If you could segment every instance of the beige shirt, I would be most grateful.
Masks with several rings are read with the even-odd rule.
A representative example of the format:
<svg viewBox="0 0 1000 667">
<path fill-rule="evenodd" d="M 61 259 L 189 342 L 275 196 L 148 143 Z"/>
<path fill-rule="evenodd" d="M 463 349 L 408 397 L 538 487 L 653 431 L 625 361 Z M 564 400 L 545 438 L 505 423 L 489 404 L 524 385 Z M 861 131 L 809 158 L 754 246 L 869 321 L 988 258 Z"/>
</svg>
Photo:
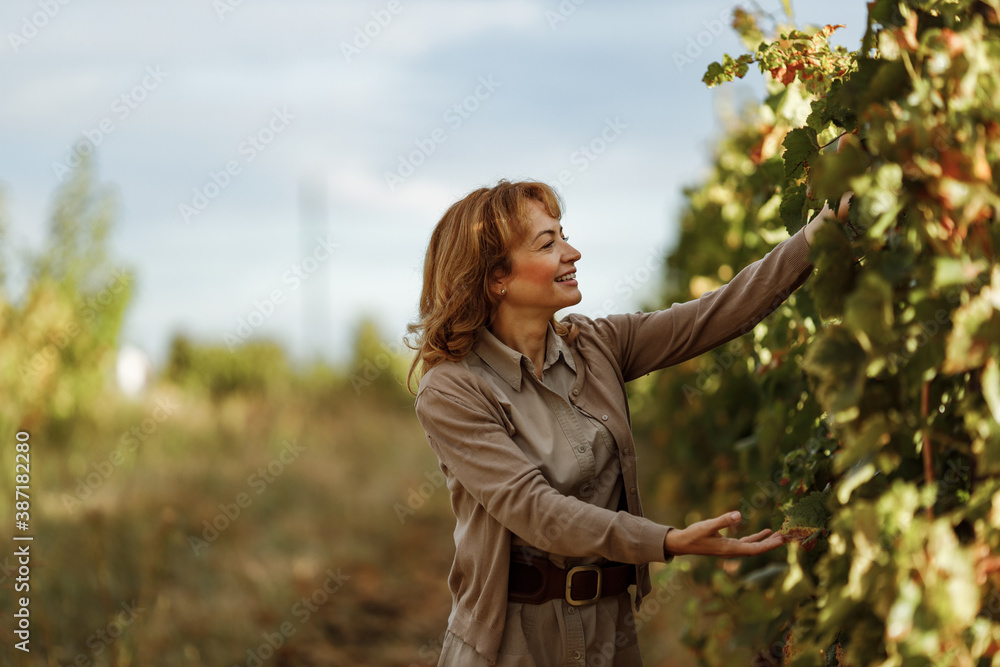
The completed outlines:
<svg viewBox="0 0 1000 667">
<path fill-rule="evenodd" d="M 510 550 L 521 540 L 558 559 L 606 559 L 637 565 L 637 605 L 650 589 L 648 562 L 667 560 L 662 549 L 669 527 L 645 518 L 640 502 L 625 383 L 650 372 L 684 361 L 746 333 L 805 280 L 811 269 L 805 239 L 801 231 L 735 276 L 730 283 L 695 300 L 655 312 L 614 315 L 594 320 L 574 313 L 562 321 L 576 323 L 581 331 L 573 347 L 547 339 L 546 367 L 557 368 L 556 357 L 567 355 L 567 369 L 573 376 L 564 401 L 558 400 L 559 371 L 554 372 L 549 384 L 530 379 L 532 361 L 481 334 L 473 351 L 461 361 L 438 364 L 422 377 L 415 404 L 416 414 L 446 476 L 456 518 L 456 553 L 449 579 L 454 604 L 447 629 L 494 663 L 504 630 Z M 600 448 L 583 432 L 592 426 L 605 429 L 612 440 L 607 461 L 599 462 Z M 602 483 L 601 474 L 608 469 L 620 471 L 614 482 Z M 617 512 L 616 486 L 625 510 Z"/>
<path fill-rule="evenodd" d="M 558 335 L 549 324 L 541 381 L 535 375 L 533 362 L 505 345 L 485 327 L 480 328 L 474 352 L 467 360 L 470 367 L 478 370 L 504 405 L 508 405 L 511 420 L 520 426 L 511 438 L 541 472 L 548 484 L 563 495 L 575 497 L 600 507 L 617 510 L 622 488 L 617 448 L 613 437 L 598 417 L 589 414 L 569 400 L 576 377 L 576 363 L 566 341 Z M 560 553 L 543 553 L 558 566 L 566 568 L 602 560 L 594 557 L 570 558 Z M 548 550 L 547 543 L 533 543 L 514 533 L 511 544 L 528 554 Z"/>
<path fill-rule="evenodd" d="M 480 368 L 496 395 L 509 406 L 513 421 L 523 426 L 511 437 L 541 472 L 550 485 L 564 495 L 571 496 L 614 511 L 622 497 L 622 480 L 617 446 L 612 435 L 597 416 L 589 415 L 569 400 L 576 377 L 576 363 L 569 346 L 549 325 L 541 380 L 534 374 L 532 361 L 503 344 L 487 328 L 480 328 L 474 354 L 468 357 L 469 366 Z M 584 667 L 597 661 L 610 667 L 641 667 L 634 622 L 627 622 L 632 600 L 627 592 L 616 597 L 602 598 L 597 604 L 575 607 L 560 599 L 540 604 L 507 603 L 503 637 L 497 655 L 497 667 L 533 667 L 537 665 L 563 665 L 567 667 Z M 488 660 L 450 632 L 442 649 L 438 667 L 486 667 Z M 524 555 L 548 559 L 561 568 L 607 560 L 593 557 L 573 557 L 547 552 L 512 533 L 510 544 Z"/>
</svg>

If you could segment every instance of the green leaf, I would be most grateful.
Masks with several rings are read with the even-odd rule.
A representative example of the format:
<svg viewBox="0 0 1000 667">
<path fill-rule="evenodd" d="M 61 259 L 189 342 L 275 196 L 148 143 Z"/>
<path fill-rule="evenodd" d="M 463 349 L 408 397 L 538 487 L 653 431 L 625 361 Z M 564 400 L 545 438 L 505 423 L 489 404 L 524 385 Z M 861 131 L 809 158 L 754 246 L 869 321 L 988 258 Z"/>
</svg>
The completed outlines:
<svg viewBox="0 0 1000 667">
<path fill-rule="evenodd" d="M 831 123 L 837 127 L 847 131 L 854 131 L 858 126 L 857 120 L 852 107 L 845 103 L 843 94 L 844 84 L 843 80 L 835 80 L 826 95 L 818 99 L 814 99 L 810 104 L 811 110 L 806 123 L 819 133 L 826 129 Z"/>
<path fill-rule="evenodd" d="M 868 106 L 877 101 L 894 100 L 904 96 L 911 88 L 910 77 L 902 61 L 884 61 L 876 70 L 868 88 L 863 91 L 862 104 Z"/>
<path fill-rule="evenodd" d="M 831 515 L 827 505 L 830 495 L 830 490 L 819 492 L 812 492 L 795 502 L 791 502 L 782 508 L 785 518 L 780 531 L 787 534 L 792 534 L 794 529 L 809 529 L 813 531 L 824 529 Z"/>
<path fill-rule="evenodd" d="M 839 152 L 833 152 L 829 151 L 818 157 L 812 165 L 810 172 L 810 180 L 813 190 L 813 196 L 817 199 L 839 199 L 842 194 L 850 189 L 849 180 L 865 173 L 869 165 L 869 158 L 854 138 L 849 139 L 845 138 Z"/>
<path fill-rule="evenodd" d="M 792 235 L 805 225 L 804 212 L 807 202 L 806 187 L 804 183 L 792 183 L 785 188 L 779 208 L 779 216 L 789 234 Z"/>
<path fill-rule="evenodd" d="M 838 317 L 843 314 L 847 295 L 852 292 L 855 280 L 854 251 L 849 241 L 840 227 L 828 222 L 817 229 L 811 245 L 811 256 L 816 267 L 816 273 L 807 284 L 820 314 L 824 317 Z"/>
<path fill-rule="evenodd" d="M 808 350 L 803 362 L 803 366 L 815 380 L 817 396 L 821 404 L 834 418 L 844 412 L 848 416 L 859 413 L 858 402 L 861 397 L 865 379 L 866 357 L 864 351 L 847 329 L 840 325 L 832 325 L 818 335 Z"/>
<path fill-rule="evenodd" d="M 725 78 L 726 73 L 722 65 L 717 62 L 712 62 L 708 67 L 702 79 L 703 82 L 710 88 L 715 86 L 724 81 L 731 80 L 731 78 Z"/>
<path fill-rule="evenodd" d="M 791 179 L 798 178 L 805 174 L 809 161 L 815 159 L 820 149 L 817 139 L 816 131 L 810 127 L 803 127 L 792 130 L 785 138 L 783 144 L 785 150 L 783 156 L 785 167 L 785 177 Z"/>
<path fill-rule="evenodd" d="M 846 299 L 845 306 L 844 323 L 866 347 L 870 348 L 872 343 L 885 343 L 893 338 L 892 329 L 894 319 L 893 308 L 893 290 L 878 274 L 869 271 L 862 274 L 856 287 Z"/>
</svg>

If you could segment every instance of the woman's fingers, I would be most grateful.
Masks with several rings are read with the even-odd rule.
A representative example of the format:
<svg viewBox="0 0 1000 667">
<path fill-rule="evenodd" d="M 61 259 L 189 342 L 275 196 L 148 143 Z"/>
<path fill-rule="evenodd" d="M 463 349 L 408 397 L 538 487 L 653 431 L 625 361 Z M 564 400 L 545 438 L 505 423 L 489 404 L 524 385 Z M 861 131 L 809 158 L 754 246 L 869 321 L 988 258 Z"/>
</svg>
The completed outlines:
<svg viewBox="0 0 1000 667">
<path fill-rule="evenodd" d="M 667 551 L 676 555 L 686 554 L 731 557 L 756 555 L 773 549 L 785 543 L 784 536 L 769 529 L 765 529 L 751 535 L 740 538 L 723 537 L 720 530 L 738 528 L 742 521 L 740 512 L 730 512 L 714 518 L 696 522 L 685 529 L 669 531 L 667 537 Z"/>
<path fill-rule="evenodd" d="M 753 543 L 757 549 L 754 553 L 764 553 L 785 544 L 785 538 L 783 534 L 779 533 L 774 533 L 761 541 Z"/>
<path fill-rule="evenodd" d="M 702 528 L 705 535 L 712 535 L 726 528 L 737 528 L 742 521 L 742 515 L 738 512 L 729 512 L 713 519 L 706 520 L 698 523 L 704 524 Z"/>
<path fill-rule="evenodd" d="M 766 530 L 739 540 L 734 540 L 735 549 L 732 555 L 737 556 L 748 556 L 761 554 L 783 545 L 785 543 L 783 534 L 777 533 L 770 534 L 771 530 Z"/>
<path fill-rule="evenodd" d="M 752 535 L 743 537 L 739 541 L 746 543 L 753 542 L 757 542 L 765 538 L 772 533 L 771 529 L 765 529 Z"/>
<path fill-rule="evenodd" d="M 853 192 L 849 191 L 842 195 L 835 217 L 842 222 L 847 220 L 849 214 L 850 204 L 850 200 L 853 195 Z"/>
</svg>

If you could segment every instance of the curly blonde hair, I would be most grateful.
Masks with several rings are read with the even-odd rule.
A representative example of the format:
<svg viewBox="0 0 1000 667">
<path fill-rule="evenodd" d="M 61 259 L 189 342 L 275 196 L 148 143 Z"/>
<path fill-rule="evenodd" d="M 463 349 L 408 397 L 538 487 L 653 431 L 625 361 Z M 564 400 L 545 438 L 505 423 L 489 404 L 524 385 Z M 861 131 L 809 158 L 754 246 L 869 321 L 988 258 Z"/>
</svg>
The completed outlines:
<svg viewBox="0 0 1000 667">
<path fill-rule="evenodd" d="M 562 212 L 559 197 L 549 185 L 535 181 L 513 182 L 502 180 L 493 187 L 475 190 L 451 206 L 434 228 L 425 256 L 423 286 L 419 304 L 419 320 L 408 325 L 408 336 L 416 335 L 415 343 L 406 340 L 407 347 L 418 351 L 407 376 L 407 386 L 411 393 L 414 374 L 419 377 L 442 361 L 462 359 L 475 346 L 478 327 L 491 325 L 501 298 L 491 288 L 491 282 L 509 275 L 512 269 L 511 254 L 526 238 L 529 201 L 538 201 L 552 218 L 561 219 Z M 576 326 L 563 324 L 552 318 L 553 329 L 572 344 L 577 334 Z"/>
</svg>

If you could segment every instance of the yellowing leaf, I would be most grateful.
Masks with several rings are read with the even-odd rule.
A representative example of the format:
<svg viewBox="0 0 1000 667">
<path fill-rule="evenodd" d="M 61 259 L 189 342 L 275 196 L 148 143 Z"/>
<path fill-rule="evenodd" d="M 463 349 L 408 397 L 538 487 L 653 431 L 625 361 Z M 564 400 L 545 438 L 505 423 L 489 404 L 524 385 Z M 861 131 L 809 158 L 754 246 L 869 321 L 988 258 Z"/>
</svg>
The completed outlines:
<svg viewBox="0 0 1000 667">
<path fill-rule="evenodd" d="M 959 285 L 968 284 L 988 267 L 984 260 L 971 261 L 966 258 L 942 257 L 934 261 L 935 274 L 934 286 L 939 289 Z"/>
<path fill-rule="evenodd" d="M 1000 423 L 1000 368 L 995 358 L 989 358 L 986 363 L 982 375 L 982 383 L 983 395 L 995 420 Z"/>
<path fill-rule="evenodd" d="M 858 487 L 871 479 L 875 474 L 877 470 L 874 464 L 869 463 L 853 471 L 839 486 L 837 492 L 838 501 L 842 504 L 847 504 L 853 491 Z"/>
</svg>

